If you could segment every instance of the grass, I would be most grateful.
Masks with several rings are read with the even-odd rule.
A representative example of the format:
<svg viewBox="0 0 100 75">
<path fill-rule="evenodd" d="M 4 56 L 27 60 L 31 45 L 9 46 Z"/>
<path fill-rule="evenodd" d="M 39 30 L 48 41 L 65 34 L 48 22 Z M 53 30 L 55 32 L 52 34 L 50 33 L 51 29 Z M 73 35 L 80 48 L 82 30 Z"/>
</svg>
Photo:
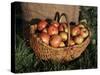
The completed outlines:
<svg viewBox="0 0 100 75">
<path fill-rule="evenodd" d="M 82 19 L 87 19 L 88 23 L 88 25 L 90 28 L 93 34 L 91 40 L 91 42 L 86 49 L 85 52 L 83 52 L 81 56 L 73 61 L 70 62 L 60 63 L 49 61 L 37 60 L 33 51 L 33 50 L 25 45 L 25 42 L 23 38 L 21 33 L 19 33 L 21 34 L 17 33 L 16 40 L 16 44 L 15 59 L 15 68 L 17 73 L 30 72 L 37 72 L 52 71 L 68 70 L 84 69 L 88 69 L 97 68 L 97 8 L 93 7 L 81 7 L 80 17 L 80 21 Z"/>
<path fill-rule="evenodd" d="M 97 52 L 97 47 L 90 43 L 90 44 L 87 48 L 85 52 L 77 59 L 71 62 L 61 63 L 54 62 L 50 61 L 42 61 L 44 60 L 39 61 L 37 60 L 33 51 L 31 48 L 26 47 L 24 40 L 23 40 L 17 36 L 17 40 L 21 41 L 19 42 L 17 47 L 16 50 L 16 59 L 15 57 L 16 61 L 16 67 L 15 65 L 16 69 L 16 72 L 21 72 L 19 73 L 28 72 L 34 72 L 49 71 L 53 71 L 68 70 L 83 69 L 87 69 L 96 68 L 97 66 L 97 57 L 96 52 L 97 54 L 96 50 Z"/>
</svg>

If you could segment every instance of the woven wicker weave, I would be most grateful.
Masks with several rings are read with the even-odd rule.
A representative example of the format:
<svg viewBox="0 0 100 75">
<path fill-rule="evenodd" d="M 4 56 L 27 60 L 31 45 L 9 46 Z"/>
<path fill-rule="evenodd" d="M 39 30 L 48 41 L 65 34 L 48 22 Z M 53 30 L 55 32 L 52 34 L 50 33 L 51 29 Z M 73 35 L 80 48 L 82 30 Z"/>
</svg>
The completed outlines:
<svg viewBox="0 0 100 75">
<path fill-rule="evenodd" d="M 62 62 L 65 61 L 70 61 L 75 59 L 79 57 L 83 52 L 84 50 L 85 52 L 85 50 L 88 45 L 90 41 L 90 36 L 91 36 L 89 31 L 89 35 L 82 44 L 78 45 L 70 46 L 62 48 L 54 48 L 44 43 L 37 37 L 33 34 L 30 34 L 30 45 L 33 50 L 34 50 L 35 54 L 39 59 L 46 60 L 50 60 Z M 70 27 L 69 26 L 69 35 L 70 34 Z M 69 36 L 68 39 L 69 41 L 70 39 L 70 35 Z"/>
<path fill-rule="evenodd" d="M 54 48 L 49 46 L 42 42 L 39 38 L 35 37 L 34 36 L 33 34 L 30 39 L 31 49 L 32 47 L 36 55 L 39 59 L 47 60 L 51 59 L 49 60 L 60 61 L 69 61 L 73 60 L 81 55 L 81 54 L 85 49 L 89 43 L 90 41 L 90 37 L 87 38 L 82 44 L 69 47 L 63 48 Z"/>
</svg>

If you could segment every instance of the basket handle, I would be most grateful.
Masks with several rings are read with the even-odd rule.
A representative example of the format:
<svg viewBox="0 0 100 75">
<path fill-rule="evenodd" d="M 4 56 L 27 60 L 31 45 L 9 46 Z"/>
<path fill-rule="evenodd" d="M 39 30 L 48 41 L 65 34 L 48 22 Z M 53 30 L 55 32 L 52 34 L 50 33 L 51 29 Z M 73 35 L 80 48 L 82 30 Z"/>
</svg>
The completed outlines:
<svg viewBox="0 0 100 75">
<path fill-rule="evenodd" d="M 65 18 L 66 23 L 67 21 L 68 29 L 68 45 L 69 47 L 70 37 L 70 24 L 69 26 L 68 18 L 67 14 L 63 13 L 62 13 L 59 20 L 59 24 L 62 20 L 62 18 Z"/>
<path fill-rule="evenodd" d="M 56 12 L 54 19 L 55 21 L 59 22 L 60 16 L 59 12 Z"/>
</svg>

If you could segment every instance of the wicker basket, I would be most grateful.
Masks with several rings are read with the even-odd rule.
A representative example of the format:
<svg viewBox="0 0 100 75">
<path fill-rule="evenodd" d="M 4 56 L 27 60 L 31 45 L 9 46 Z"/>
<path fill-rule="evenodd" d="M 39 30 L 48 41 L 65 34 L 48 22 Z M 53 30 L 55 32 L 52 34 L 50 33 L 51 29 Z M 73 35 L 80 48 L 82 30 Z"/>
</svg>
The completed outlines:
<svg viewBox="0 0 100 75">
<path fill-rule="evenodd" d="M 86 48 L 90 42 L 90 36 L 91 38 L 90 31 L 89 29 L 89 35 L 82 44 L 78 45 L 70 46 L 68 45 L 68 47 L 60 48 L 54 48 L 42 42 L 39 38 L 34 35 L 36 34 L 31 34 L 30 32 L 30 45 L 33 50 L 34 50 L 35 54 L 38 59 L 47 60 L 59 61 L 60 62 L 66 61 L 70 61 L 75 59 L 79 57 L 83 52 L 83 50 L 84 52 Z M 60 22 L 61 22 L 62 17 L 68 18 L 65 16 L 67 15 L 63 13 L 60 17 L 60 19 L 59 21 L 58 19 L 59 17 L 57 19 L 55 16 L 55 20 L 56 20 Z M 68 24 L 69 31 L 68 36 L 68 44 L 69 44 L 70 38 L 70 25 Z M 59 14 L 57 15 L 57 14 L 56 12 L 56 16 L 58 16 L 59 16 Z M 67 21 L 68 23 L 68 19 L 66 19 Z"/>
</svg>

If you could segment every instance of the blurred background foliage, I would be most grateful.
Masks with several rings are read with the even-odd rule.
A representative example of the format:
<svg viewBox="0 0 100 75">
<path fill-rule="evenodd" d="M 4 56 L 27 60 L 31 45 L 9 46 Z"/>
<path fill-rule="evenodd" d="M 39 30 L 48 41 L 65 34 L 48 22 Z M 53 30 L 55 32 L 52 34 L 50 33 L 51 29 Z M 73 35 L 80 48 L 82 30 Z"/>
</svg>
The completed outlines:
<svg viewBox="0 0 100 75">
<path fill-rule="evenodd" d="M 97 68 L 97 7 L 93 7 L 83 6 L 80 7 L 80 15 L 79 20 L 86 19 L 88 23 L 88 25 L 90 28 L 92 33 L 91 42 L 86 49 L 85 52 L 83 52 L 81 56 L 75 60 L 70 62 L 60 63 L 49 61 L 37 60 L 33 51 L 33 50 L 25 45 L 25 41 L 23 35 L 23 25 L 27 23 L 28 22 L 25 22 L 22 18 L 22 12 L 19 5 L 17 5 L 16 8 L 16 43 L 15 58 L 15 69 L 17 73 L 22 72 L 20 73 L 27 72 L 35 72 L 48 71 L 52 71 L 67 70 L 85 69 L 88 69 Z"/>
</svg>

